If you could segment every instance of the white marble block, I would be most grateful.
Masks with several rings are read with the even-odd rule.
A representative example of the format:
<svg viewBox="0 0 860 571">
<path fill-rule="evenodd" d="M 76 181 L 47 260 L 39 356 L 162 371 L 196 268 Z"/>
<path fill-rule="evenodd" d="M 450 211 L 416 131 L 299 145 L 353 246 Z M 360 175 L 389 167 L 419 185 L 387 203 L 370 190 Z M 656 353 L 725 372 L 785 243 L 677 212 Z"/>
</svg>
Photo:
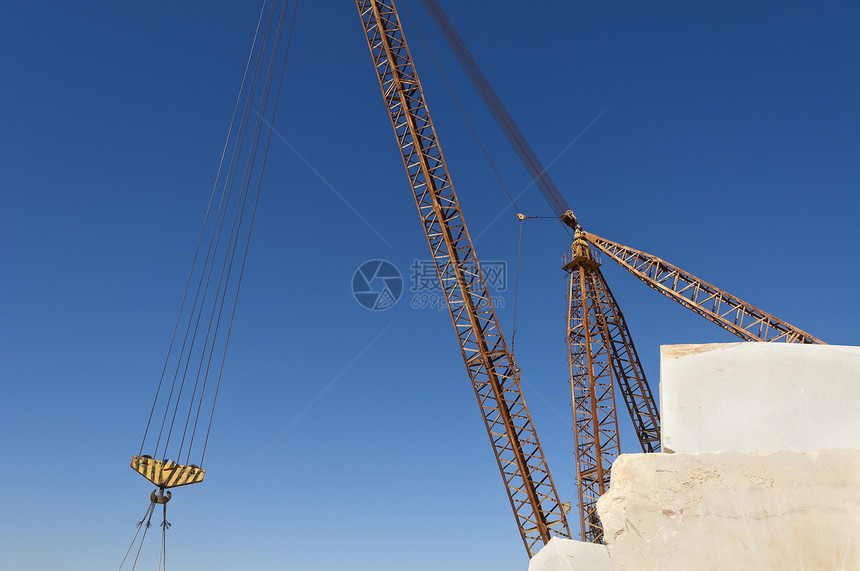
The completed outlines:
<svg viewBox="0 0 860 571">
<path fill-rule="evenodd" d="M 730 344 L 674 345 L 661 347 L 660 401 L 663 452 L 715 452 L 725 450 L 751 451 L 768 450 L 812 451 L 829 448 L 860 448 L 860 347 L 739 342 Z"/>
<path fill-rule="evenodd" d="M 606 546 L 578 541 L 557 537 L 553 537 L 530 561 L 528 571 L 612 571 Z"/>
<path fill-rule="evenodd" d="M 860 450 L 823 450 L 815 453 L 787 452 L 750 453 L 730 452 L 693 454 L 650 454 L 622 455 L 613 463 L 611 489 L 597 502 L 598 512 L 603 525 L 613 570 L 673 570 L 710 569 L 825 570 L 860 569 Z"/>
</svg>

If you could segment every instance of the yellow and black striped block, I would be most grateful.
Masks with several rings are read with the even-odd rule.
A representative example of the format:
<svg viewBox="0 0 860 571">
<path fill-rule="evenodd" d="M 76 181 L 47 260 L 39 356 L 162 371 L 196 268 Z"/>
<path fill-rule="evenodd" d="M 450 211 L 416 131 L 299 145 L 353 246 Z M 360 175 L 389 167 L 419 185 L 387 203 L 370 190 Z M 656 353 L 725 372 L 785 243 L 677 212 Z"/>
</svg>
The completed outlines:
<svg viewBox="0 0 860 571">
<path fill-rule="evenodd" d="M 131 463 L 131 468 L 160 488 L 169 488 L 202 482 L 205 474 L 204 470 L 195 465 L 182 465 L 170 460 L 163 461 L 154 459 L 147 455 L 142 456 L 134 456 Z"/>
</svg>

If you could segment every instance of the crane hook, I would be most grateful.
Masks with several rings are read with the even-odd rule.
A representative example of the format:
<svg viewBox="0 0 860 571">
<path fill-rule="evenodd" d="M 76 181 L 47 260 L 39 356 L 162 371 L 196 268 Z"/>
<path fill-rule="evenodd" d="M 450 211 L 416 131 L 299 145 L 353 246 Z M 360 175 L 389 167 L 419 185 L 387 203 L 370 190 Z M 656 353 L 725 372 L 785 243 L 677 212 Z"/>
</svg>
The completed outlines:
<svg viewBox="0 0 860 571">
<path fill-rule="evenodd" d="M 166 494 L 164 488 L 160 488 L 156 494 L 156 490 L 153 490 L 150 495 L 150 499 L 152 503 L 161 504 L 165 504 L 171 499 L 172 495 L 171 491 L 166 491 Z"/>
</svg>

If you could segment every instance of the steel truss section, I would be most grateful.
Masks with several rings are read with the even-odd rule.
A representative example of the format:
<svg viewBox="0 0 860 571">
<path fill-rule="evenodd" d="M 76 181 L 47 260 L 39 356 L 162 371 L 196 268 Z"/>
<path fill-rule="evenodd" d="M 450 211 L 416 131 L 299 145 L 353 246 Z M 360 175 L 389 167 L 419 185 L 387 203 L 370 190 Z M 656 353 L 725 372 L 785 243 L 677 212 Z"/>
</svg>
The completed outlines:
<svg viewBox="0 0 860 571">
<path fill-rule="evenodd" d="M 609 488 L 611 464 L 620 453 L 612 361 L 612 346 L 607 325 L 607 317 L 604 310 L 609 303 L 606 287 L 597 263 L 586 244 L 579 241 L 573 247 L 565 268 L 568 272 L 568 301 L 567 334 L 570 381 L 572 400 L 581 528 L 583 540 L 596 543 L 603 543 L 603 530 L 596 511 L 596 501 Z"/>
<path fill-rule="evenodd" d="M 604 318 L 611 348 L 610 355 L 619 390 L 624 401 L 638 438 L 642 451 L 648 453 L 659 452 L 661 448 L 659 412 L 623 315 L 599 268 L 595 272 L 595 278 L 603 293 L 602 314 Z"/>
<path fill-rule="evenodd" d="M 580 516 L 584 541 L 602 542 L 602 528 L 595 510 L 597 500 L 609 486 L 611 464 L 620 452 L 615 404 L 614 379 L 626 405 L 643 452 L 656 452 L 660 450 L 659 413 L 622 313 L 600 270 L 600 264 L 578 230 L 572 249 L 562 258 L 564 268 L 568 273 L 568 306 L 567 335 L 573 410 L 578 485 L 580 496 Z"/>
<path fill-rule="evenodd" d="M 777 341 L 824 344 L 824 342 L 784 321 L 657 257 L 583 231 L 583 237 L 650 287 L 743 339 L 749 341 Z"/>
<path fill-rule="evenodd" d="M 394 4 L 390 1 L 356 1 L 382 92 L 443 290 L 462 353 L 525 546 L 530 557 L 554 535 L 569 537 L 569 528 L 520 387 L 519 373 L 506 346 L 446 166 Z"/>
</svg>

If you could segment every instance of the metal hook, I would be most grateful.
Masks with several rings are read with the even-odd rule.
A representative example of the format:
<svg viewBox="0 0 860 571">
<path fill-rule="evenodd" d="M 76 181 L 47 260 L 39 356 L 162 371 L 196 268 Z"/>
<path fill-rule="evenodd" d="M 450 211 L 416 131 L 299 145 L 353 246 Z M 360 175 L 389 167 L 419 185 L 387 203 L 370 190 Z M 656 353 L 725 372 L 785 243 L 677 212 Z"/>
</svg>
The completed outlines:
<svg viewBox="0 0 860 571">
<path fill-rule="evenodd" d="M 166 494 L 164 488 L 160 488 L 159 490 L 153 490 L 150 495 L 151 502 L 159 504 L 165 504 L 171 499 L 172 495 L 171 491 L 166 491 Z"/>
</svg>

